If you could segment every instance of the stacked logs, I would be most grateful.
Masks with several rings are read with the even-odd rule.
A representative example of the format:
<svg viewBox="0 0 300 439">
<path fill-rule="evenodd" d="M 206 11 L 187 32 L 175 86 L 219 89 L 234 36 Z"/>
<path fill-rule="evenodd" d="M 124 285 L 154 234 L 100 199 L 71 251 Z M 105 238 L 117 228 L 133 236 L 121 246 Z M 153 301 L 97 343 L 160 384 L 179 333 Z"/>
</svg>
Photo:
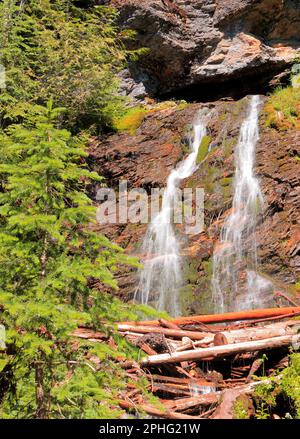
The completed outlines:
<svg viewBox="0 0 300 439">
<path fill-rule="evenodd" d="M 255 380 L 255 376 L 261 374 L 268 376 L 287 366 L 290 346 L 297 348 L 300 343 L 300 320 L 295 317 L 300 314 L 300 307 L 290 307 L 248 311 L 233 313 L 184 317 L 168 320 L 162 319 L 154 321 L 118 323 L 118 331 L 128 341 L 138 347 L 145 354 L 139 362 L 131 361 L 120 361 L 130 383 L 120 399 L 120 406 L 129 411 L 138 411 L 142 410 L 151 416 L 170 419 L 233 418 L 234 403 L 239 397 L 248 398 L 249 415 L 254 406 L 249 396 L 260 382 Z M 160 406 L 152 405 L 143 400 L 142 393 L 135 384 L 140 377 L 145 377 L 148 383 L 147 390 L 159 398 Z M 105 334 L 99 334 L 85 328 L 79 328 L 74 334 L 79 337 L 87 338 L 96 342 L 105 338 Z M 281 379 L 279 374 L 276 379 Z"/>
</svg>

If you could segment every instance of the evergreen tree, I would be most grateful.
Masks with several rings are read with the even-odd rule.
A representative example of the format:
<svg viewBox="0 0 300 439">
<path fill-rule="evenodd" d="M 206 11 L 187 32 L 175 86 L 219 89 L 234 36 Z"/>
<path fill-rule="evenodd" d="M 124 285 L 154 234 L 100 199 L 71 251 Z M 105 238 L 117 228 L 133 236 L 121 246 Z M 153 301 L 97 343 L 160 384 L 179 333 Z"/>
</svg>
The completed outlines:
<svg viewBox="0 0 300 439">
<path fill-rule="evenodd" d="M 6 388 L 7 392 L 3 399 L 2 417 L 98 417 L 115 415 L 109 408 L 113 403 L 114 389 L 122 387 L 122 372 L 114 367 L 107 355 L 116 355 L 103 344 L 92 349 L 102 361 L 97 371 L 88 359 L 92 352 L 89 346 L 72 341 L 70 337 L 73 331 L 80 323 L 91 324 L 99 328 L 103 319 L 112 320 L 120 318 L 120 305 L 111 297 L 93 290 L 89 284 L 94 278 L 114 288 L 116 284 L 112 274 L 118 263 L 128 262 L 121 249 L 102 236 L 93 232 L 90 226 L 95 217 L 95 210 L 85 191 L 91 181 L 99 181 L 100 177 L 84 167 L 85 147 L 82 139 L 74 138 L 66 129 L 60 129 L 55 125 L 62 109 L 53 109 L 51 101 L 47 107 L 35 107 L 35 116 L 24 125 L 11 125 L 0 138 L 2 161 L 0 167 L 1 183 L 0 206 L 0 302 L 2 306 L 1 321 L 7 329 L 7 352 L 0 362 L 2 369 L 0 388 Z"/>
<path fill-rule="evenodd" d="M 32 104 L 45 104 L 52 96 L 56 106 L 65 106 L 64 120 L 73 131 L 94 125 L 98 130 L 110 126 L 112 119 L 121 113 L 123 108 L 123 99 L 118 94 L 118 81 L 115 75 L 124 65 L 127 54 L 122 45 L 121 40 L 127 33 L 120 34 L 115 25 L 116 13 L 112 8 L 105 6 L 92 6 L 87 9 L 76 7 L 76 3 L 69 0 L 29 0 L 23 1 L 5 0 L 0 6 L 0 62 L 6 69 L 7 87 L 0 94 L 0 126 L 6 126 L 10 123 L 21 121 L 29 112 Z"/>
</svg>

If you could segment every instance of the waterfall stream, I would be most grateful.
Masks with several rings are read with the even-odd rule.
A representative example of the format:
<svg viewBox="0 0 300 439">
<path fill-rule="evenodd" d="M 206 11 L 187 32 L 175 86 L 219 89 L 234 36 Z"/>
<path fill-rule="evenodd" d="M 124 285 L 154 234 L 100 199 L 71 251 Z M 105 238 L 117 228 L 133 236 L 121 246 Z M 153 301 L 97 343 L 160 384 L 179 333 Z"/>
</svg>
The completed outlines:
<svg viewBox="0 0 300 439">
<path fill-rule="evenodd" d="M 160 211 L 154 218 L 149 226 L 144 239 L 142 247 L 142 253 L 146 255 L 144 262 L 143 260 L 144 268 L 140 271 L 139 282 L 135 295 L 135 299 L 142 304 L 155 303 L 156 309 L 167 311 L 170 315 L 175 316 L 180 314 L 179 290 L 182 285 L 180 244 L 175 232 L 173 222 L 173 215 L 178 195 L 177 191 L 180 181 L 192 175 L 197 167 L 196 161 L 199 148 L 202 139 L 206 132 L 206 126 L 207 110 L 204 109 L 193 126 L 193 136 L 190 142 L 190 146 L 191 152 L 170 174 L 167 180 L 167 184 L 162 197 L 162 206 Z"/>
<path fill-rule="evenodd" d="M 219 242 L 214 251 L 213 260 L 213 270 L 212 287 L 215 312 L 224 312 L 233 310 L 254 308 L 260 305 L 260 289 L 265 287 L 266 280 L 257 273 L 257 245 L 255 232 L 258 215 L 262 213 L 263 199 L 258 179 L 254 176 L 255 153 L 256 145 L 259 138 L 259 127 L 258 123 L 259 117 L 260 98 L 252 95 L 247 115 L 242 124 L 238 141 L 235 152 L 235 165 L 234 192 L 232 209 L 221 230 Z M 240 293 L 245 290 L 245 294 Z"/>
</svg>

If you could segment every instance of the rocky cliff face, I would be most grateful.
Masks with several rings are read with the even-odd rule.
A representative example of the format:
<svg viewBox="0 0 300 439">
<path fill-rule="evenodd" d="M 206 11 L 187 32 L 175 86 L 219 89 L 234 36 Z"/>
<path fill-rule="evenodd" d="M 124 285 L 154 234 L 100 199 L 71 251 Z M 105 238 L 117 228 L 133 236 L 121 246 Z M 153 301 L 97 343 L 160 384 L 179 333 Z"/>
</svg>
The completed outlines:
<svg viewBox="0 0 300 439">
<path fill-rule="evenodd" d="M 193 175 L 182 183 L 184 187 L 203 187 L 205 194 L 205 228 L 202 233 L 194 235 L 185 235 L 179 226 L 177 232 L 181 236 L 182 246 L 184 282 L 181 295 L 185 313 L 212 311 L 211 300 L 212 253 L 225 217 L 229 214 L 232 202 L 232 181 L 234 173 L 234 148 L 236 144 L 241 123 L 248 105 L 248 97 L 238 101 L 199 104 L 177 105 L 173 103 L 165 104 L 165 109 L 150 110 L 135 133 L 115 134 L 100 144 L 95 140 L 90 151 L 95 169 L 105 176 L 110 187 L 118 187 L 119 179 L 128 179 L 128 187 L 143 187 L 150 193 L 150 187 L 164 187 L 170 171 L 187 153 L 186 138 L 189 134 L 190 124 L 201 107 L 207 106 L 214 110 L 207 128 L 211 143 L 211 150 L 204 161 Z M 265 200 L 265 212 L 257 228 L 259 265 L 260 274 L 273 282 L 275 289 L 293 294 L 297 291 L 295 285 L 299 278 L 300 264 L 300 230 L 299 226 L 300 188 L 299 160 L 300 152 L 300 133 L 293 129 L 282 131 L 266 126 L 266 115 L 262 107 L 260 122 L 260 139 L 257 146 L 256 163 L 256 172 L 260 181 Z M 103 226 L 99 225 L 98 229 L 124 247 L 129 254 L 141 257 L 140 247 L 146 230 L 146 225 L 133 224 L 109 225 Z M 132 299 L 137 282 L 137 273 L 135 269 L 122 268 L 119 273 L 120 295 L 127 300 Z M 273 297 L 267 293 L 263 300 L 265 306 L 274 305 Z"/>
<path fill-rule="evenodd" d="M 162 96 L 179 96 L 194 100 L 212 99 L 213 94 L 217 97 L 226 95 L 241 96 L 253 91 L 263 91 L 272 79 L 284 70 L 299 53 L 300 39 L 299 29 L 300 25 L 300 5 L 298 0 L 149 0 L 145 1 L 135 0 L 116 0 L 112 2 L 119 7 L 121 26 L 131 28 L 137 32 L 137 37 L 133 47 L 146 47 L 150 51 L 137 62 L 131 65 L 130 71 L 138 86 L 131 82 L 127 75 L 124 79 L 124 87 L 127 92 L 139 96 L 143 96 L 142 87 L 151 95 Z"/>
</svg>

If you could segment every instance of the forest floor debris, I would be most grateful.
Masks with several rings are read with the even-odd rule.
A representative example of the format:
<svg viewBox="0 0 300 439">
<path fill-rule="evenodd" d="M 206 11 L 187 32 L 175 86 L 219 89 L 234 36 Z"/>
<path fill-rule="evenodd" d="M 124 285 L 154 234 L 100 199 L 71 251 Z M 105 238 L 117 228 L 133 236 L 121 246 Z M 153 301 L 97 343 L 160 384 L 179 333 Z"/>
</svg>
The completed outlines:
<svg viewBox="0 0 300 439">
<path fill-rule="evenodd" d="M 139 386 L 131 385 L 120 395 L 119 406 L 137 415 L 142 411 L 153 417 L 174 419 L 229 418 L 236 418 L 235 407 L 243 407 L 246 417 L 252 417 L 254 412 L 253 392 L 259 384 L 280 380 L 280 373 L 288 364 L 288 356 L 291 351 L 300 348 L 300 319 L 296 317 L 300 312 L 300 307 L 255 310 L 209 316 L 194 316 L 168 320 L 162 319 L 154 321 L 118 323 L 118 331 L 127 341 L 136 346 L 145 354 L 139 361 L 121 361 L 121 365 L 133 382 L 142 375 L 149 382 L 147 390 L 158 398 L 160 408 L 145 401 Z M 79 328 L 75 331 L 74 336 L 97 342 L 107 342 L 104 334 L 95 332 L 87 328 Z"/>
</svg>

